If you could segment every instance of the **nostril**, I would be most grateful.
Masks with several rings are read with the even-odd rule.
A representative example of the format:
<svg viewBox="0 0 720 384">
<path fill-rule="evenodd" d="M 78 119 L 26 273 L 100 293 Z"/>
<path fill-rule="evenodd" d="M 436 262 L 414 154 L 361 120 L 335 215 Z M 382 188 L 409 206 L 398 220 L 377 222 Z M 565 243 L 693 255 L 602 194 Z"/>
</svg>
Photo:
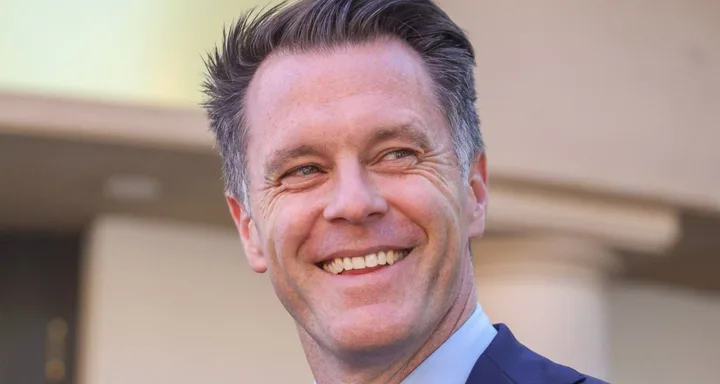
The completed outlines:
<svg viewBox="0 0 720 384">
<path fill-rule="evenodd" d="M 345 177 L 346 184 L 339 188 L 336 194 L 324 209 L 324 216 L 326 220 L 331 221 L 343 220 L 355 224 L 363 224 L 381 217 L 388 211 L 388 202 L 373 187 L 360 180 L 347 181 L 351 178 L 347 175 Z"/>
</svg>

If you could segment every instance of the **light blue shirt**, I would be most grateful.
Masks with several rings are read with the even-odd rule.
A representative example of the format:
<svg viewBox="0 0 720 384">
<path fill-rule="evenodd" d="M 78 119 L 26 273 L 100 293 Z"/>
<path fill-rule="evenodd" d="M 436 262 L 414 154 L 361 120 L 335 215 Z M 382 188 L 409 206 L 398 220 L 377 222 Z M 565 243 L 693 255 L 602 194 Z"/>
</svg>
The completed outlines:
<svg viewBox="0 0 720 384">
<path fill-rule="evenodd" d="M 449 338 L 411 373 L 401 384 L 465 384 L 476 362 L 498 333 L 478 303 L 475 310 L 469 319 Z"/>
<path fill-rule="evenodd" d="M 412 372 L 408 377 L 403 380 L 401 384 L 434 384 L 438 383 L 449 384 L 465 384 L 476 362 L 492 341 L 497 333 L 478 302 L 476 309 L 468 320 L 435 351 Z"/>
</svg>

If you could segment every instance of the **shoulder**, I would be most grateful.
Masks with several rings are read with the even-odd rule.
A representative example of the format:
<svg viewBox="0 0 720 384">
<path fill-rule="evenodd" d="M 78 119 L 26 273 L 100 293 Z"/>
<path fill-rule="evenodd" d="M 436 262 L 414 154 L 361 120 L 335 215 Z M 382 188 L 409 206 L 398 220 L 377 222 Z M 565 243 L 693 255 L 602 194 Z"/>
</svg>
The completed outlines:
<svg viewBox="0 0 720 384">
<path fill-rule="evenodd" d="M 600 380 L 583 374 L 569 367 L 554 362 L 534 352 L 519 342 L 504 324 L 496 324 L 497 335 L 477 361 L 466 384 L 487 383 L 522 384 L 608 384 Z"/>
</svg>

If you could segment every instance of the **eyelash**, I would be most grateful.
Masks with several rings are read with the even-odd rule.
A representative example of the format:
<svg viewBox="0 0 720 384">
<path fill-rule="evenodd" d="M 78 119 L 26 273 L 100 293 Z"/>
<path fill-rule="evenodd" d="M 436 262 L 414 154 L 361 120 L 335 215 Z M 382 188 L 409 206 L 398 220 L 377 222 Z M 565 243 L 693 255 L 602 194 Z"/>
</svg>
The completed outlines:
<svg viewBox="0 0 720 384">
<path fill-rule="evenodd" d="M 394 153 L 397 154 L 397 153 L 401 153 L 405 154 L 403 156 L 399 156 L 399 158 L 404 158 L 408 156 L 413 156 L 417 155 L 416 151 L 406 148 L 399 148 L 401 149 L 397 149 L 387 152 L 383 157 L 387 156 Z"/>
<path fill-rule="evenodd" d="M 282 177 L 283 178 L 294 175 L 302 171 L 303 170 L 311 169 L 315 170 L 319 172 L 320 170 L 319 166 L 309 164 L 311 165 L 304 165 L 293 169 L 284 174 Z M 311 173 L 303 173 L 299 176 L 306 176 L 310 174 Z"/>
</svg>

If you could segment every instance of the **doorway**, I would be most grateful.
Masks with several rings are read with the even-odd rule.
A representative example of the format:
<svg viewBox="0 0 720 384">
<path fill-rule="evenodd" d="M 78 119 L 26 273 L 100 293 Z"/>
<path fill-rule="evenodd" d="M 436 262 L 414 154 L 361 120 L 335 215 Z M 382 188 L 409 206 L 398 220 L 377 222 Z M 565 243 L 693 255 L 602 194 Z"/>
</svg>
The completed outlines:
<svg viewBox="0 0 720 384">
<path fill-rule="evenodd" d="M 0 232 L 0 384 L 74 384 L 79 289 L 81 242 L 80 235 L 64 235 L 41 233 L 13 232 Z"/>
</svg>

